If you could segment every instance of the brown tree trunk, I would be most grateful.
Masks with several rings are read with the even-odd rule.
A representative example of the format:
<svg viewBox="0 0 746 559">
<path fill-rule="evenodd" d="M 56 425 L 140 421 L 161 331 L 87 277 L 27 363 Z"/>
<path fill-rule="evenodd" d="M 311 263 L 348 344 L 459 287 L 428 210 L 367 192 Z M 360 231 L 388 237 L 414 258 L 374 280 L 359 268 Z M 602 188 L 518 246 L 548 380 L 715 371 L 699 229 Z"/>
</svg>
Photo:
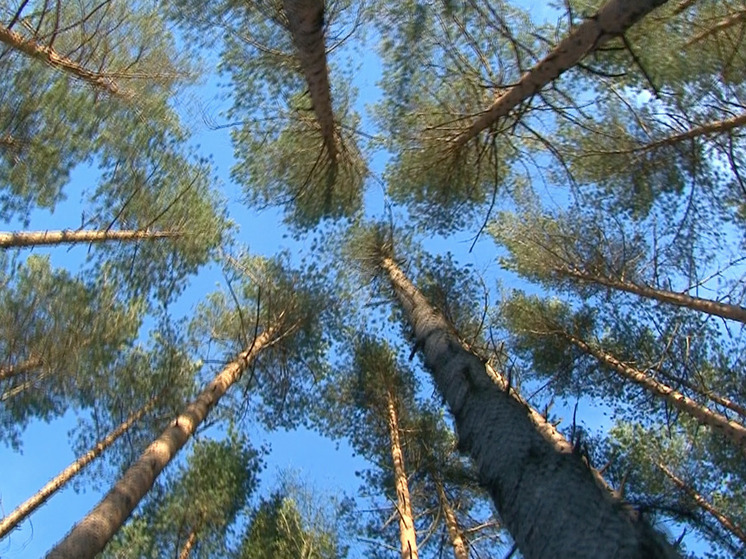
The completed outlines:
<svg viewBox="0 0 746 559">
<path fill-rule="evenodd" d="M 455 512 L 451 506 L 441 480 L 435 475 L 434 480 L 439 502 L 444 515 L 445 522 L 450 541 L 454 551 L 454 559 L 469 559 L 468 549 L 460 526 L 457 519 Z"/>
<path fill-rule="evenodd" d="M 689 485 L 679 478 L 661 462 L 657 462 L 656 465 L 677 487 L 689 495 L 696 504 L 711 515 L 729 532 L 735 536 L 746 545 L 746 532 L 741 528 L 730 518 L 717 510 L 712 504 Z"/>
<path fill-rule="evenodd" d="M 144 452 L 93 510 L 74 527 L 69 534 L 46 555 L 50 559 L 77 559 L 92 558 L 99 554 L 152 486 L 160 473 L 194 433 L 210 411 L 253 361 L 257 355 L 272 339 L 275 330 L 268 329 L 257 337 L 250 348 L 243 352 L 214 378 L 197 397 Z"/>
<path fill-rule="evenodd" d="M 189 534 L 188 538 L 182 547 L 179 554 L 179 559 L 188 559 L 189 555 L 190 555 L 193 548 L 197 541 L 197 529 L 192 529 Z"/>
<path fill-rule="evenodd" d="M 436 386 L 453 414 L 459 438 L 459 448 L 471 455 L 477 468 L 480 482 L 489 492 L 500 515 L 522 554 L 526 559 L 549 558 L 599 558 L 677 557 L 669 543 L 613 495 L 570 444 L 535 410 L 519 397 L 503 376 L 493 370 L 478 356 L 465 347 L 443 315 L 432 307 L 389 256 L 382 254 L 378 264 L 386 274 L 414 334 L 415 348 L 422 349 L 425 365 L 432 374 Z"/>
<path fill-rule="evenodd" d="M 521 103 L 528 99 L 567 70 L 574 66 L 587 55 L 596 50 L 610 40 L 621 35 L 630 27 L 654 9 L 666 3 L 668 0 L 608 0 L 595 15 L 588 18 L 581 24 L 573 28 L 569 35 L 553 49 L 533 68 L 524 74 L 516 84 L 509 87 L 507 91 L 495 100 L 493 104 L 476 118 L 471 125 L 457 136 L 454 143 L 456 148 L 460 148 L 506 115 Z"/>
<path fill-rule="evenodd" d="M 647 390 L 663 399 L 673 407 L 691 416 L 701 423 L 707 425 L 724 436 L 746 453 L 746 427 L 698 403 L 670 387 L 652 378 L 645 373 L 623 363 L 610 354 L 592 347 L 582 340 L 564 331 L 563 336 L 574 345 L 600 362 L 614 370 L 624 378 L 640 385 Z"/>
<path fill-rule="evenodd" d="M 397 506 L 399 521 L 401 552 L 402 559 L 418 559 L 418 550 L 416 540 L 416 535 L 407 478 L 399 435 L 399 426 L 396 399 L 393 393 L 389 390 L 387 394 L 388 427 L 389 431 L 391 453 L 394 469 L 394 475 L 397 498 Z"/>
<path fill-rule="evenodd" d="M 575 270 L 556 270 L 560 273 L 584 282 L 594 283 L 673 305 L 689 308 L 701 312 L 741 322 L 746 324 L 746 309 L 736 305 L 728 304 L 688 295 L 654 288 L 628 281 L 620 280 Z"/>
<path fill-rule="evenodd" d="M 60 55 L 51 48 L 40 44 L 34 40 L 25 38 L 18 33 L 0 24 L 0 41 L 17 50 L 56 69 L 66 72 L 92 86 L 106 91 L 112 95 L 128 98 L 133 96 L 132 92 L 121 88 L 113 79 L 102 73 L 89 70 L 78 63 L 66 57 Z"/>
<path fill-rule="evenodd" d="M 138 421 L 151 410 L 161 395 L 154 397 L 101 440 L 94 447 L 71 464 L 51 480 L 34 495 L 26 501 L 17 507 L 0 521 L 0 538 L 4 537 L 22 521 L 50 498 L 55 493 L 70 481 L 91 462 L 99 456 L 134 425 Z"/>
<path fill-rule="evenodd" d="M 134 241 L 178 237 L 180 233 L 165 231 L 133 230 L 69 230 L 24 232 L 0 232 L 0 248 L 10 248 L 79 243 L 97 243 L 109 241 Z"/>
<path fill-rule="evenodd" d="M 283 0 L 283 5 L 288 21 L 288 25 L 308 87 L 314 112 L 320 127 L 324 145 L 330 160 L 335 164 L 339 155 L 339 147 L 337 143 L 332 105 L 324 35 L 324 0 Z"/>
</svg>

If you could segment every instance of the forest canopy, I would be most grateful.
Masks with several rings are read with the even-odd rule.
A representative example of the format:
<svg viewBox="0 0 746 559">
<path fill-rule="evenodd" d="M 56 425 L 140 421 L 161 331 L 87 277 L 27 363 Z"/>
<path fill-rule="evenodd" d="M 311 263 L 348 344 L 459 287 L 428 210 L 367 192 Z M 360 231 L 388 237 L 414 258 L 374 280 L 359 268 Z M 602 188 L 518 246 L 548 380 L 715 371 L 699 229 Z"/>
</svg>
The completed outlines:
<svg viewBox="0 0 746 559">
<path fill-rule="evenodd" d="M 746 169 L 746 4 L 736 0 L 569 0 L 546 6 L 518 0 L 300 0 L 132 2 L 117 0 L 0 0 L 0 433 L 0 516 L 0 554 L 4 557 L 164 557 L 330 559 L 349 557 L 455 558 L 746 557 Z M 283 458 L 282 437 L 290 437 L 292 459 Z"/>
</svg>

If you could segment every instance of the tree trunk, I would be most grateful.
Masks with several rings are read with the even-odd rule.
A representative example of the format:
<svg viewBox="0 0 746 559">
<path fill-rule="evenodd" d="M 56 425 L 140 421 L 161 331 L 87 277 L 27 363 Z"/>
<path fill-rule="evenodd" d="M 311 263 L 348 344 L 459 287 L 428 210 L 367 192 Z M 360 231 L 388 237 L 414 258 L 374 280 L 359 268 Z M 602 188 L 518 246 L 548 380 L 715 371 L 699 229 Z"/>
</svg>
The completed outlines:
<svg viewBox="0 0 746 559">
<path fill-rule="evenodd" d="M 43 362 L 41 358 L 30 358 L 17 365 L 7 365 L 0 367 L 0 380 L 8 379 L 33 370 L 41 366 Z"/>
<path fill-rule="evenodd" d="M 613 495 L 570 444 L 537 412 L 528 406 L 499 374 L 486 365 L 482 359 L 465 347 L 445 318 L 431 306 L 390 257 L 382 255 L 378 264 L 386 273 L 396 296 L 413 330 L 416 348 L 423 350 L 425 365 L 431 372 L 437 388 L 452 412 L 460 439 L 459 448 L 471 455 L 477 467 L 480 482 L 489 492 L 501 517 L 525 558 L 599 558 L 675 557 L 676 553 L 666 541 Z"/>
<path fill-rule="evenodd" d="M 729 532 L 739 539 L 742 543 L 746 544 L 746 532 L 727 516 L 717 510 L 712 504 L 689 485 L 679 478 L 661 462 L 657 462 L 656 465 L 676 486 L 690 496 L 699 507 L 706 511 L 711 515 Z"/>
<path fill-rule="evenodd" d="M 652 393 L 663 398 L 670 405 L 694 418 L 701 423 L 720 433 L 746 453 L 746 427 L 700 404 L 670 387 L 652 378 L 643 372 L 626 365 L 611 355 L 603 351 L 592 347 L 582 340 L 566 332 L 561 332 L 563 336 L 574 345 L 603 364 L 610 367 L 624 378 L 640 385 Z"/>
<path fill-rule="evenodd" d="M 55 52 L 52 48 L 42 45 L 31 39 L 26 39 L 21 35 L 4 26 L 0 25 L 0 42 L 6 43 L 10 47 L 75 77 L 94 87 L 105 90 L 112 95 L 128 98 L 133 97 L 133 93 L 125 89 L 120 88 L 116 82 L 105 74 L 87 69 L 78 63 Z"/>
<path fill-rule="evenodd" d="M 19 232 L 0 232 L 0 248 L 11 248 L 80 243 L 98 243 L 108 241 L 132 241 L 178 237 L 180 233 L 165 231 L 133 230 L 71 230 L 51 231 L 43 231 L 29 232 L 25 231 Z"/>
<path fill-rule="evenodd" d="M 407 478 L 399 435 L 399 426 L 396 399 L 393 393 L 389 389 L 387 396 L 388 425 L 396 491 L 397 495 L 397 508 L 399 519 L 401 554 L 402 559 L 418 559 L 418 550 L 416 540 L 416 535 Z"/>
<path fill-rule="evenodd" d="M 55 493 L 70 481 L 91 462 L 99 456 L 125 433 L 138 421 L 153 408 L 161 395 L 152 398 L 143 406 L 112 431 L 103 439 L 97 443 L 94 447 L 71 464 L 51 480 L 34 495 L 15 509 L 0 522 L 0 538 L 2 538 L 12 530 L 22 521 L 50 498 Z"/>
<path fill-rule="evenodd" d="M 455 147 L 460 148 L 506 115 L 521 103 L 528 99 L 549 83 L 574 66 L 587 55 L 596 50 L 610 40 L 621 35 L 630 27 L 654 9 L 666 3 L 668 0 L 608 0 L 595 15 L 588 18 L 581 24 L 573 28 L 569 35 L 553 49 L 533 68 L 524 74 L 516 84 L 511 86 L 465 130 L 455 138 Z"/>
<path fill-rule="evenodd" d="M 324 35 L 324 0 L 283 0 L 283 5 L 288 21 L 288 25 L 308 87 L 314 112 L 320 127 L 324 145 L 331 162 L 335 164 L 339 155 L 339 148 L 336 138 Z"/>
<path fill-rule="evenodd" d="M 594 283 L 673 305 L 684 307 L 697 311 L 741 322 L 746 324 L 746 309 L 739 306 L 691 296 L 683 293 L 678 293 L 654 288 L 623 280 L 615 279 L 589 273 L 574 269 L 570 270 L 558 269 L 558 272 L 583 282 Z"/>
<path fill-rule="evenodd" d="M 701 41 L 706 38 L 719 32 L 734 26 L 746 20 L 746 10 L 741 10 L 732 14 L 721 20 L 710 28 L 706 29 L 695 36 L 691 40 L 687 42 L 686 47 L 691 46 L 696 43 Z"/>
<path fill-rule="evenodd" d="M 644 152 L 656 149 L 661 147 L 673 145 L 681 142 L 699 137 L 725 133 L 736 128 L 746 125 L 746 113 L 728 119 L 720 120 L 708 123 L 677 134 L 673 134 L 667 137 L 639 146 L 626 149 L 586 152 L 590 155 L 597 155 L 602 154 L 614 155 Z"/>
<path fill-rule="evenodd" d="M 254 360 L 257 355 L 271 340 L 275 330 L 269 329 L 256 338 L 251 347 L 243 352 L 214 378 L 199 395 L 144 452 L 93 510 L 72 529 L 70 533 L 47 554 L 48 559 L 75 559 L 92 558 L 100 553 L 152 486 L 160 473 L 189 439 L 224 394 L 240 377 L 243 372 Z"/>
<path fill-rule="evenodd" d="M 182 547 L 179 554 L 179 559 L 188 559 L 189 555 L 190 555 L 193 548 L 197 541 L 197 529 L 192 529 L 189 534 L 188 538 Z"/>
<path fill-rule="evenodd" d="M 439 502 L 443 512 L 446 526 L 450 541 L 454 551 L 454 559 L 469 559 L 468 549 L 456 516 L 455 512 L 451 506 L 441 480 L 435 475 L 434 480 Z"/>
</svg>

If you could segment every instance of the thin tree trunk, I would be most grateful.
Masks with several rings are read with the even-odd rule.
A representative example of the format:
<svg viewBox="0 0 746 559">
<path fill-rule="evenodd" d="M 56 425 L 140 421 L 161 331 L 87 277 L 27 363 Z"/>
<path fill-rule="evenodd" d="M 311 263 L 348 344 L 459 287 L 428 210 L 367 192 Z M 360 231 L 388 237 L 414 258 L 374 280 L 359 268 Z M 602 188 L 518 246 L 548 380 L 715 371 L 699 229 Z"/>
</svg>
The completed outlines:
<svg viewBox="0 0 746 559">
<path fill-rule="evenodd" d="M 339 153 L 339 147 L 336 138 L 324 34 L 324 0 L 283 0 L 283 5 L 288 21 L 288 25 L 308 87 L 313 109 L 320 127 L 324 145 L 331 162 L 336 163 Z"/>
<path fill-rule="evenodd" d="M 51 480 L 34 495 L 16 508 L 8 515 L 0 521 L 0 538 L 4 537 L 22 521 L 50 498 L 55 493 L 70 481 L 89 464 L 98 457 L 124 434 L 138 421 L 153 408 L 161 395 L 157 395 L 149 400 L 145 405 L 131 415 L 90 450 L 76 460 Z"/>
<path fill-rule="evenodd" d="M 456 516 L 455 512 L 451 506 L 441 480 L 436 473 L 434 480 L 439 502 L 444 514 L 446 526 L 450 541 L 454 551 L 454 559 L 469 559 L 468 549 Z"/>
<path fill-rule="evenodd" d="M 570 444 L 535 410 L 519 397 L 502 375 L 493 370 L 478 356 L 464 346 L 446 319 L 430 305 L 389 256 L 381 255 L 379 265 L 386 274 L 414 334 L 415 348 L 423 351 L 425 365 L 431 372 L 437 388 L 452 412 L 459 436 L 459 448 L 471 455 L 477 467 L 480 482 L 490 493 L 497 509 L 524 557 L 528 559 L 545 558 L 599 558 L 676 557 L 676 553 L 666 541 L 613 495 Z"/>
<path fill-rule="evenodd" d="M 711 27 L 694 36 L 691 40 L 687 42 L 686 46 L 690 46 L 702 40 L 723 30 L 736 25 L 746 20 L 746 10 L 741 10 L 723 19 Z"/>
<path fill-rule="evenodd" d="M 729 532 L 735 536 L 746 545 L 746 532 L 742 529 L 730 518 L 716 509 L 712 504 L 689 485 L 679 478 L 662 463 L 657 461 L 656 465 L 677 487 L 689 495 L 695 502 L 700 507 L 711 515 Z"/>
<path fill-rule="evenodd" d="M 66 230 L 52 231 L 48 230 L 30 232 L 26 231 L 12 232 L 0 232 L 0 248 L 11 248 L 80 243 L 97 243 L 109 241 L 134 241 L 178 237 L 181 233 L 166 231 L 134 230 Z"/>
<path fill-rule="evenodd" d="M 18 33 L 0 24 L 0 42 L 33 58 L 48 64 L 54 68 L 70 74 L 94 87 L 105 90 L 112 95 L 128 98 L 133 96 L 132 92 L 122 88 L 111 78 L 105 74 L 87 69 L 78 63 L 66 57 L 60 55 L 51 48 L 40 44 L 32 39 L 27 39 Z"/>
<path fill-rule="evenodd" d="M 727 398 L 721 396 L 711 391 L 704 386 L 700 387 L 685 379 L 672 374 L 667 371 L 659 369 L 656 366 L 655 371 L 670 380 L 690 389 L 697 394 L 736 413 L 746 419 L 746 408 Z"/>
<path fill-rule="evenodd" d="M 394 469 L 394 475 L 397 498 L 397 507 L 399 519 L 399 529 L 402 559 L 418 559 L 418 552 L 415 529 L 407 478 L 399 435 L 399 426 L 396 399 L 390 389 L 387 393 L 388 423 L 390 442 L 390 447 Z"/>
<path fill-rule="evenodd" d="M 746 113 L 732 117 L 732 118 L 715 121 L 693 128 L 689 130 L 660 139 L 638 147 L 622 150 L 599 152 L 592 153 L 617 154 L 643 152 L 674 144 L 702 136 L 706 136 L 725 133 L 742 126 L 746 125 Z"/>
<path fill-rule="evenodd" d="M 179 554 L 179 559 L 187 559 L 190 555 L 193 548 L 197 541 L 197 529 L 192 529 L 189 534 L 188 538 L 182 547 Z"/>
<path fill-rule="evenodd" d="M 41 366 L 44 362 L 39 358 L 31 358 L 19 364 L 15 365 L 8 365 L 0 367 L 0 380 L 5 380 L 35 369 Z"/>
<path fill-rule="evenodd" d="M 746 453 L 746 427 L 700 404 L 670 387 L 652 378 L 645 373 L 623 363 L 610 354 L 592 347 L 582 340 L 566 332 L 561 332 L 563 336 L 574 345 L 600 362 L 610 367 L 624 378 L 640 385 L 647 390 L 663 399 L 675 408 L 691 416 L 701 423 L 707 425 L 724 436 Z"/>
<path fill-rule="evenodd" d="M 217 375 L 196 398 L 145 451 L 135 464 L 130 467 L 110 491 L 88 515 L 79 522 L 64 539 L 59 542 L 46 556 L 50 559 L 77 559 L 92 558 L 100 553 L 152 486 L 160 473 L 189 439 L 227 390 L 236 382 L 262 349 L 271 341 L 274 330 L 268 329 L 256 338 L 251 347 L 247 349 Z"/>
<path fill-rule="evenodd" d="M 649 298 L 662 302 L 733 320 L 746 323 L 746 309 L 739 306 L 720 302 L 655 288 L 628 281 L 616 279 L 588 273 L 577 270 L 567 270 L 557 269 L 560 273 L 584 282 L 593 283 L 634 294 L 642 297 Z"/>
<path fill-rule="evenodd" d="M 595 14 L 576 27 L 533 68 L 524 74 L 516 84 L 512 86 L 462 132 L 455 139 L 455 147 L 460 148 L 509 113 L 517 106 L 535 94 L 546 85 L 574 66 L 587 55 L 596 50 L 610 40 L 621 35 L 635 23 L 656 8 L 666 3 L 668 0 L 608 0 Z"/>
</svg>

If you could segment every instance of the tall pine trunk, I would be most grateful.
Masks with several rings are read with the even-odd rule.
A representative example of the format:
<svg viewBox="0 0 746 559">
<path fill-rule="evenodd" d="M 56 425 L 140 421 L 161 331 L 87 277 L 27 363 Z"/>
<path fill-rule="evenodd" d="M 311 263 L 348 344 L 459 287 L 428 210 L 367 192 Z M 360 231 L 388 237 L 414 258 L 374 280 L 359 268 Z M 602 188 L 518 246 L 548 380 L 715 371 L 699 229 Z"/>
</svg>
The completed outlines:
<svg viewBox="0 0 746 559">
<path fill-rule="evenodd" d="M 557 272 L 583 282 L 593 283 L 633 294 L 661 302 L 691 309 L 696 311 L 746 323 L 746 309 L 739 306 L 692 296 L 683 293 L 679 293 L 663 290 L 632 282 L 589 273 L 578 270 L 558 270 Z"/>
<path fill-rule="evenodd" d="M 466 129 L 455 138 L 455 147 L 460 148 L 508 114 L 521 103 L 530 98 L 545 86 L 582 60 L 585 56 L 596 50 L 610 40 L 621 35 L 635 23 L 656 8 L 666 3 L 668 0 L 608 0 L 596 13 L 577 26 L 533 68 L 524 74 L 516 84 L 511 86 Z"/>
<path fill-rule="evenodd" d="M 13 365 L 13 364 L 2 366 L 0 366 L 0 380 L 9 379 L 24 373 L 32 371 L 40 367 L 43 363 L 42 359 L 38 358 L 30 358 L 20 363 Z"/>
<path fill-rule="evenodd" d="M 78 63 L 66 57 L 62 56 L 50 47 L 42 45 L 32 39 L 27 39 L 18 33 L 0 24 L 0 42 L 4 43 L 10 47 L 23 53 L 30 57 L 45 63 L 58 70 L 65 72 L 94 87 L 104 90 L 110 94 L 128 98 L 133 96 L 132 92 L 122 88 L 111 78 L 102 73 L 90 70 Z"/>
<path fill-rule="evenodd" d="M 402 559 L 418 559 L 418 551 L 414 523 L 407 477 L 404 462 L 402 449 L 399 436 L 399 422 L 395 395 L 388 389 L 387 394 L 388 426 L 390 441 L 390 447 L 394 470 L 394 475 L 397 498 L 397 508 L 399 519 L 401 554 Z"/>
<path fill-rule="evenodd" d="M 454 510 L 451 505 L 447 496 L 441 479 L 435 474 L 434 481 L 440 506 L 443 512 L 446 527 L 449 539 L 454 551 L 454 559 L 469 559 L 468 549 L 460 526 Z"/>
<path fill-rule="evenodd" d="M 50 559 L 77 559 L 92 558 L 101 552 L 153 485 L 157 477 L 194 433 L 210 411 L 253 361 L 261 350 L 271 341 L 274 331 L 270 328 L 257 337 L 251 346 L 243 352 L 214 378 L 197 397 L 144 452 L 93 510 L 74 527 L 69 534 L 46 555 Z"/>
<path fill-rule="evenodd" d="M 436 386 L 453 413 L 462 451 L 468 452 L 475 462 L 481 484 L 488 490 L 500 515 L 522 554 L 527 559 L 550 558 L 600 558 L 676 557 L 676 553 L 666 541 L 612 494 L 571 445 L 537 412 L 529 407 L 497 372 L 486 366 L 482 359 L 465 347 L 443 315 L 432 307 L 404 274 L 391 257 L 381 252 L 379 266 L 386 274 L 414 334 L 415 347 L 423 351 L 425 365 L 431 372 Z"/>
<path fill-rule="evenodd" d="M 615 371 L 624 378 L 641 386 L 653 394 L 664 399 L 671 406 L 689 415 L 701 423 L 708 426 L 725 437 L 746 454 L 746 427 L 722 415 L 695 401 L 674 389 L 656 380 L 645 373 L 623 363 L 612 355 L 589 345 L 584 341 L 566 332 L 562 332 L 563 336 L 571 343 L 600 362 Z"/>
<path fill-rule="evenodd" d="M 334 166 L 339 155 L 339 148 L 336 137 L 326 53 L 324 34 L 324 0 L 283 0 L 283 6 L 288 20 L 288 24 L 308 88 L 314 112 L 320 127 L 324 145 L 328 156 Z"/>
<path fill-rule="evenodd" d="M 51 231 L 44 231 L 0 232 L 0 248 L 32 247 L 37 246 L 82 243 L 97 243 L 109 241 L 133 241 L 179 237 L 180 233 L 164 231 L 134 230 L 67 230 Z"/>
<path fill-rule="evenodd" d="M 53 495 L 61 489 L 89 464 L 98 457 L 133 426 L 138 421 L 151 410 L 159 399 L 160 394 L 149 400 L 145 405 L 131 415 L 91 449 L 63 470 L 30 498 L 17 507 L 0 521 L 0 538 L 5 536 Z"/>
</svg>

